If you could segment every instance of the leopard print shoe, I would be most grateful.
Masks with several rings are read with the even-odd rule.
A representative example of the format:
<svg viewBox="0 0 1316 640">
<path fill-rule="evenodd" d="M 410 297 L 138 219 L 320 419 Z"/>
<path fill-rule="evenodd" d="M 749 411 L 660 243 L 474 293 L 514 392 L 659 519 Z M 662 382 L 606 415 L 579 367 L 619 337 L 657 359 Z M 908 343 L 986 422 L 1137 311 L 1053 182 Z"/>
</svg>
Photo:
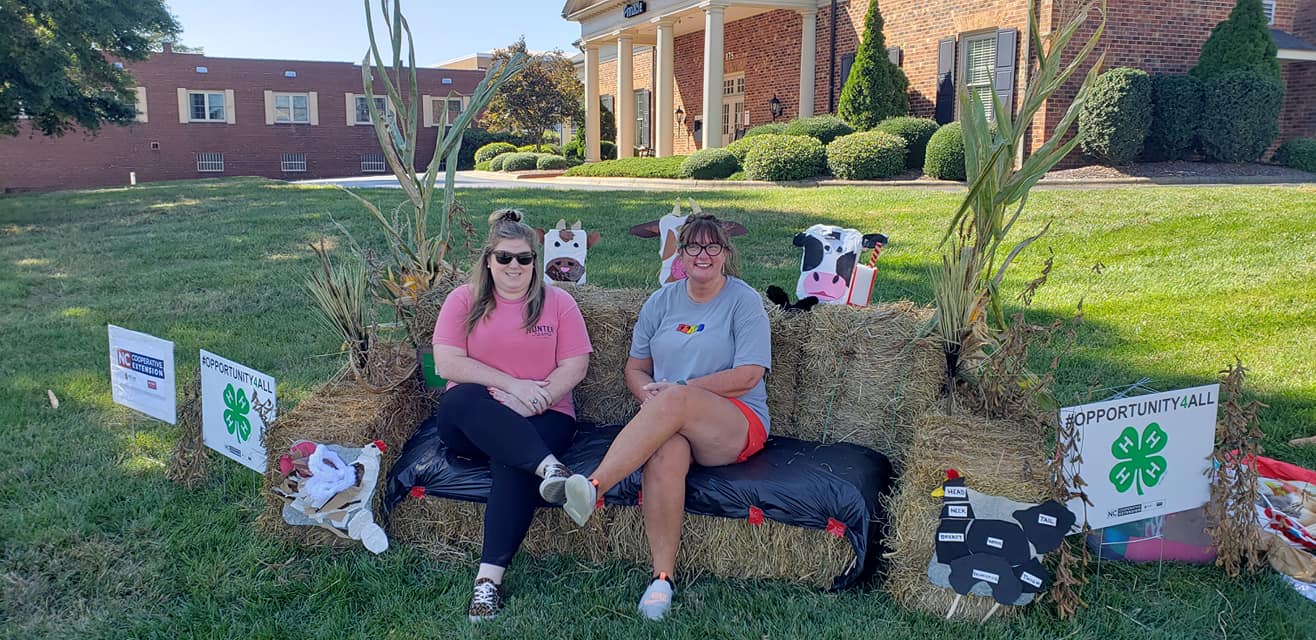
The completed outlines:
<svg viewBox="0 0 1316 640">
<path fill-rule="evenodd" d="M 499 585 L 488 578 L 480 578 L 475 581 L 472 596 L 468 610 L 468 620 L 473 623 L 495 619 L 503 608 L 503 599 Z"/>
</svg>

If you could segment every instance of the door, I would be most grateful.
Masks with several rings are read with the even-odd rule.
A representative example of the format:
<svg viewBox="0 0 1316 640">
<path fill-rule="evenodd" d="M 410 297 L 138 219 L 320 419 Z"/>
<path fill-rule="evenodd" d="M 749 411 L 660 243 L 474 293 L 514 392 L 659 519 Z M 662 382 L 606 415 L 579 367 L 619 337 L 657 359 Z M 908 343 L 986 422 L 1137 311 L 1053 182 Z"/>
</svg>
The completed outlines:
<svg viewBox="0 0 1316 640">
<path fill-rule="evenodd" d="M 743 73 L 725 76 L 723 84 L 723 94 L 721 120 L 721 145 L 725 146 L 742 136 L 748 121 L 744 103 L 744 77 Z"/>
</svg>

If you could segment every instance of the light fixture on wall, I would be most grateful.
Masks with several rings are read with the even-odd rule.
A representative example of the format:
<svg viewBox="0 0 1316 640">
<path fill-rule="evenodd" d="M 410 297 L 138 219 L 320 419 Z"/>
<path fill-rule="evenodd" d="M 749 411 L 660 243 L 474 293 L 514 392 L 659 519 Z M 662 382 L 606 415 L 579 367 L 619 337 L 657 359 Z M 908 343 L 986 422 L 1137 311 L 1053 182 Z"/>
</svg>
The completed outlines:
<svg viewBox="0 0 1316 640">
<path fill-rule="evenodd" d="M 775 94 L 770 100 L 769 103 L 770 112 L 773 120 L 781 116 L 783 111 L 783 104 Z"/>
<path fill-rule="evenodd" d="M 682 107 L 678 105 L 675 111 L 675 117 L 677 125 L 678 133 L 684 122 L 685 113 Z"/>
</svg>

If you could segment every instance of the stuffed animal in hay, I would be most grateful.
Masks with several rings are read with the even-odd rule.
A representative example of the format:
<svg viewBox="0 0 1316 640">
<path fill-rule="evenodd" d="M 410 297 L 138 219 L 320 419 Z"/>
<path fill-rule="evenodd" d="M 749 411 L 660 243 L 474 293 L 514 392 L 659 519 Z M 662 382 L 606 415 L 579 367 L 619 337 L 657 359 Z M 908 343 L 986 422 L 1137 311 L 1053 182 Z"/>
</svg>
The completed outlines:
<svg viewBox="0 0 1316 640">
<path fill-rule="evenodd" d="M 588 249 L 593 247 L 601 238 L 601 234 L 597 232 L 586 233 L 582 230 L 581 221 L 576 221 L 569 230 L 562 218 L 552 230 L 535 229 L 543 247 L 543 269 L 545 284 L 552 284 L 556 282 L 572 283 L 580 285 L 586 284 L 586 259 Z"/>
<path fill-rule="evenodd" d="M 377 440 L 359 449 L 302 441 L 292 444 L 289 454 L 279 457 L 279 468 L 285 479 L 272 491 L 286 502 L 282 514 L 286 523 L 301 526 L 319 526 L 341 537 L 360 541 L 372 553 L 379 554 L 388 549 L 388 538 L 384 531 L 374 520 L 371 506 L 380 471 L 380 459 L 387 446 L 381 441 Z"/>
<path fill-rule="evenodd" d="M 795 303 L 790 302 L 789 297 L 783 289 L 775 285 L 771 285 L 766 289 L 766 294 L 769 301 L 775 304 L 784 311 L 789 312 L 805 312 L 809 311 L 818 304 L 819 300 L 816 296 L 809 296 L 798 299 Z"/>
<path fill-rule="evenodd" d="M 684 279 L 686 275 L 678 258 L 680 230 L 690 215 L 702 214 L 702 210 L 691 198 L 690 202 L 691 214 L 683 214 L 679 199 L 675 204 L 671 213 L 659 219 L 633 226 L 629 231 L 631 235 L 642 238 L 660 237 L 661 241 L 659 252 L 661 263 L 659 274 L 659 285 L 664 285 Z M 728 236 L 739 236 L 747 233 L 747 229 L 739 223 L 731 221 L 722 221 L 721 225 Z"/>
<path fill-rule="evenodd" d="M 968 489 L 963 478 L 953 469 L 947 471 L 947 480 L 932 495 L 942 498 L 941 522 L 936 532 L 935 551 L 928 568 L 929 579 L 934 585 L 954 590 L 957 595 L 946 617 L 954 616 L 963 595 L 992 596 L 996 602 L 982 621 L 989 619 L 1001 605 L 1021 605 L 1029 603 L 1049 582 L 1049 574 L 1040 561 L 1042 555 L 1058 548 L 1075 523 L 1077 517 L 1063 505 L 1053 500 L 1036 505 L 1017 502 Z"/>
<path fill-rule="evenodd" d="M 859 264 L 860 269 L 869 269 L 861 274 L 861 295 L 852 295 L 852 289 L 856 284 L 858 256 L 865 248 L 874 249 L 874 260 L 888 240 L 886 235 L 876 233 L 862 234 L 856 230 L 830 225 L 816 224 L 795 235 L 792 244 L 804 249 L 796 292 L 797 299 L 815 295 L 822 304 L 840 304 L 851 302 L 859 306 L 866 306 L 872 286 L 872 279 L 876 272 L 871 263 L 867 268 Z"/>
</svg>

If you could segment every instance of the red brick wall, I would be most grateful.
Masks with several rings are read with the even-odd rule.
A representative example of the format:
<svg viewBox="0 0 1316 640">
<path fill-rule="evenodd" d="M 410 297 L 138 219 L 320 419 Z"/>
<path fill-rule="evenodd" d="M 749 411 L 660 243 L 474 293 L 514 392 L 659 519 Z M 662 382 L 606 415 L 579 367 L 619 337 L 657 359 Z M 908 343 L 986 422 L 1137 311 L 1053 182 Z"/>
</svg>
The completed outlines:
<svg viewBox="0 0 1316 640">
<path fill-rule="evenodd" d="M 1283 63 L 1283 75 L 1285 86 L 1285 97 L 1284 106 L 1280 116 L 1280 132 L 1271 148 L 1271 152 L 1285 141 L 1298 137 L 1316 138 L 1316 61 L 1289 61 Z"/>
<path fill-rule="evenodd" d="M 125 126 L 105 125 L 95 137 L 79 132 L 52 139 L 24 129 L 17 138 L 0 138 L 0 190 L 54 189 L 128 184 L 130 171 L 141 181 L 248 175 L 293 179 L 359 175 L 361 154 L 379 153 L 378 143 L 371 126 L 346 126 L 345 93 L 362 93 L 360 67 L 346 63 L 212 58 L 194 54 L 156 54 L 146 61 L 129 66 L 137 85 L 146 87 L 149 122 Z M 179 123 L 177 88 L 234 90 L 236 123 Z M 265 124 L 265 91 L 318 92 L 318 124 Z M 485 73 L 477 71 L 423 69 L 419 73 L 422 92 L 438 97 L 453 92 L 469 95 Z M 197 173 L 197 154 L 201 152 L 224 153 L 224 173 Z M 426 165 L 433 150 L 439 128 L 421 128 L 417 164 Z M 306 153 L 307 172 L 283 174 L 279 158 L 284 153 Z M 297 78 L 284 78 L 284 70 L 295 70 Z M 195 72 L 198 65 L 208 68 L 206 75 Z M 150 142 L 159 142 L 159 150 L 150 150 Z M 445 77 L 453 79 L 452 85 L 440 84 Z"/>
</svg>

